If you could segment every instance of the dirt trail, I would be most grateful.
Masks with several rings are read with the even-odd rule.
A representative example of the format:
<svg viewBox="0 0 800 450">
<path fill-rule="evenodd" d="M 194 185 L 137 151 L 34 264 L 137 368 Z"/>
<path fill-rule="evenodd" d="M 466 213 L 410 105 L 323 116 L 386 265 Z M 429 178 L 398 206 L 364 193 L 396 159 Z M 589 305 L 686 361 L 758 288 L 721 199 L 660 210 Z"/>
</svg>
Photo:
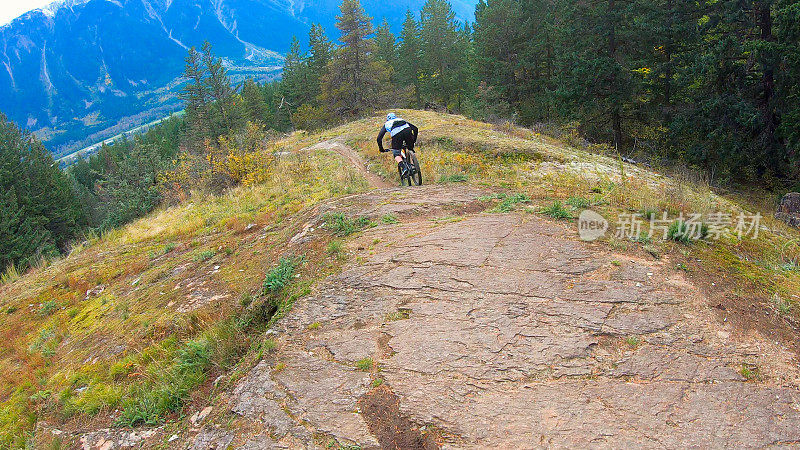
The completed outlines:
<svg viewBox="0 0 800 450">
<path fill-rule="evenodd" d="M 306 150 L 311 151 L 320 149 L 334 151 L 351 163 L 354 168 L 368 181 L 371 187 L 376 188 L 388 188 L 397 186 L 389 183 L 375 173 L 369 171 L 366 166 L 366 162 L 356 150 L 337 139 L 331 139 L 307 148 Z"/>
<path fill-rule="evenodd" d="M 759 336 L 742 336 L 718 319 L 699 291 L 666 261 L 612 254 L 606 248 L 580 242 L 570 224 L 554 223 L 526 213 L 486 214 L 478 197 L 486 193 L 469 187 L 452 185 L 375 191 L 347 198 L 329 207 L 348 213 L 378 217 L 390 213 L 400 216 L 400 223 L 369 229 L 348 245 L 352 261 L 341 274 L 329 277 L 275 326 L 278 349 L 241 379 L 227 404 L 235 418 L 232 427 L 205 426 L 195 444 L 199 449 L 211 442 L 224 442 L 240 448 L 325 448 L 333 440 L 366 448 L 410 448 L 669 447 L 779 447 L 800 445 L 800 399 L 794 355 Z M 362 370 L 369 358 L 374 363 L 371 371 Z"/>
</svg>

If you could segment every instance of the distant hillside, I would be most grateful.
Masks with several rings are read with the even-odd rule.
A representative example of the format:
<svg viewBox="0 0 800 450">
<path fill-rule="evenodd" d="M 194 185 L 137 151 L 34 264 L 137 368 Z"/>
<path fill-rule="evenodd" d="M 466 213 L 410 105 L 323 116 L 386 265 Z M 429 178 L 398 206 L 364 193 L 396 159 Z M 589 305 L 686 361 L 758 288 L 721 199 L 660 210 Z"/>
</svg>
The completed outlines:
<svg viewBox="0 0 800 450">
<path fill-rule="evenodd" d="M 261 79 L 278 76 L 291 35 L 305 36 L 311 23 L 320 22 L 332 37 L 337 37 L 333 24 L 338 11 L 339 0 L 288 1 L 276 0 L 63 0 L 24 15 L 0 28 L 0 104 L 4 113 L 22 126 L 34 132 L 59 156 L 166 115 L 181 107 L 175 96 L 186 50 L 208 39 L 214 46 L 215 52 L 227 61 L 235 81 L 251 75 Z M 377 19 L 387 17 L 393 28 L 398 29 L 405 10 L 418 11 L 424 2 L 420 0 L 401 0 L 388 7 L 376 0 L 362 2 L 368 13 Z M 461 20 L 471 20 L 476 0 L 455 0 L 452 5 Z"/>
</svg>

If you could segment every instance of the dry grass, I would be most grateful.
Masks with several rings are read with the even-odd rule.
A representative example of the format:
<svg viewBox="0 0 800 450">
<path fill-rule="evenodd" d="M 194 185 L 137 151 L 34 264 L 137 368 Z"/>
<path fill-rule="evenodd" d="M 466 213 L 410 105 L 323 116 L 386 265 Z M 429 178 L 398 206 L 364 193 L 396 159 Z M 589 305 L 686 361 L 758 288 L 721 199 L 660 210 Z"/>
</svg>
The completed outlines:
<svg viewBox="0 0 800 450">
<path fill-rule="evenodd" d="M 43 416 L 56 421 L 80 421 L 135 403 L 138 387 L 168 366 L 184 344 L 216 330 L 242 308 L 236 300 L 244 293 L 257 291 L 268 267 L 279 258 L 287 241 L 296 231 L 298 213 L 324 199 L 365 190 L 368 183 L 335 154 L 299 152 L 279 160 L 267 182 L 238 188 L 218 197 L 197 193 L 187 203 L 160 210 L 127 226 L 93 238 L 66 257 L 40 267 L 23 276 L 9 272 L 0 288 L 0 339 L 0 448 L 22 446 L 37 417 Z M 287 296 L 301 295 L 313 279 L 328 273 L 341 263 L 338 259 L 325 258 L 324 243 L 309 250 L 309 261 Z M 280 143 L 285 151 L 299 150 L 315 137 L 291 136 Z M 218 298 L 207 303 L 188 304 L 193 295 Z"/>
</svg>

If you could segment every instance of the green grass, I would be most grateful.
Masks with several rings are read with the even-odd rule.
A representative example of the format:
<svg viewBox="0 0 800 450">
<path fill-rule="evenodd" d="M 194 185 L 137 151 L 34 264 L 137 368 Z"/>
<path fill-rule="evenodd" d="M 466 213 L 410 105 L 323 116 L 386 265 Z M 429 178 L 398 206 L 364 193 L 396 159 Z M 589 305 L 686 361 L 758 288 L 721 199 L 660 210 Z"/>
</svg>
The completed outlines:
<svg viewBox="0 0 800 450">
<path fill-rule="evenodd" d="M 557 220 L 572 219 L 572 214 L 565 207 L 561 202 L 557 201 L 548 206 L 543 208 L 539 210 L 540 213 L 547 216 Z"/>
<path fill-rule="evenodd" d="M 262 341 L 261 345 L 261 349 L 265 352 L 270 352 L 274 350 L 277 346 L 277 342 L 275 340 L 267 338 Z"/>
<path fill-rule="evenodd" d="M 667 238 L 670 240 L 684 244 L 689 244 L 698 239 L 703 239 L 707 237 L 709 228 L 706 224 L 700 224 L 700 227 L 697 233 L 693 230 L 689 228 L 689 226 L 685 221 L 678 220 L 671 223 L 668 229 Z"/>
<path fill-rule="evenodd" d="M 648 253 L 655 258 L 658 259 L 661 257 L 661 252 L 659 248 L 654 245 L 650 244 L 648 244 L 643 246 L 643 250 Z"/>
<path fill-rule="evenodd" d="M 58 304 L 55 300 L 48 300 L 43 303 L 38 311 L 38 315 L 42 317 L 47 317 L 51 315 L 60 308 Z"/>
<path fill-rule="evenodd" d="M 42 328 L 34 341 L 29 345 L 29 352 L 34 353 L 39 352 L 46 358 L 52 357 L 55 353 L 58 343 L 55 330 L 52 326 L 47 328 Z"/>
<path fill-rule="evenodd" d="M 566 203 L 576 209 L 585 209 L 591 207 L 591 201 L 583 197 L 571 197 L 567 199 Z"/>
<path fill-rule="evenodd" d="M 381 217 L 381 222 L 384 224 L 395 224 L 399 223 L 399 220 L 396 215 L 392 214 L 388 214 Z"/>
<path fill-rule="evenodd" d="M 439 178 L 439 183 L 452 183 L 467 182 L 469 177 L 465 174 L 447 174 L 443 175 Z"/>
<path fill-rule="evenodd" d="M 372 369 L 373 365 L 373 361 L 371 358 L 367 357 L 362 359 L 355 362 L 355 365 L 358 370 L 365 371 L 369 371 Z"/>
<path fill-rule="evenodd" d="M 496 209 L 500 212 L 510 212 L 516 209 L 519 204 L 528 203 L 530 202 L 530 198 L 525 194 L 520 193 L 516 193 L 505 197 L 498 205 Z"/>
<path fill-rule="evenodd" d="M 641 344 L 641 340 L 639 337 L 635 336 L 629 336 L 625 338 L 625 340 L 626 344 L 630 347 L 635 349 L 636 348 Z"/>
<path fill-rule="evenodd" d="M 495 194 L 488 196 L 482 196 L 477 199 L 480 201 L 485 201 L 500 200 L 500 202 L 493 208 L 489 211 L 492 212 L 507 213 L 515 210 L 519 204 L 530 203 L 530 199 L 526 194 L 520 193 L 509 194 L 503 193 Z"/>
<path fill-rule="evenodd" d="M 194 256 L 194 261 L 197 262 L 204 262 L 209 260 L 215 256 L 216 252 L 212 250 L 205 250 L 198 253 Z"/>
<path fill-rule="evenodd" d="M 309 324 L 307 328 L 309 330 L 316 330 L 320 329 L 322 325 L 321 324 L 320 322 L 312 322 L 314 323 Z"/>
<path fill-rule="evenodd" d="M 330 213 L 323 216 L 324 227 L 332 232 L 337 236 L 342 237 L 348 236 L 363 229 L 375 225 L 366 217 L 362 217 L 352 218 L 342 213 Z"/>
<path fill-rule="evenodd" d="M 340 256 L 343 250 L 343 245 L 341 241 L 335 240 L 331 240 L 326 246 L 326 253 L 331 256 Z"/>
<path fill-rule="evenodd" d="M 772 302 L 775 307 L 781 315 L 788 315 L 792 312 L 793 307 L 792 303 L 787 299 L 783 298 L 776 293 L 772 297 Z"/>
<path fill-rule="evenodd" d="M 757 365 L 748 363 L 742 363 L 739 371 L 740 375 L 748 381 L 756 381 L 761 379 L 761 375 L 759 367 Z"/>
<path fill-rule="evenodd" d="M 15 265 L 11 263 L 6 269 L 0 276 L 0 286 L 13 282 L 19 279 L 21 275 Z"/>
<path fill-rule="evenodd" d="M 130 427 L 139 425 L 154 426 L 164 423 L 168 416 L 182 409 L 190 399 L 196 388 L 205 382 L 212 370 L 228 370 L 237 362 L 247 347 L 243 345 L 243 336 L 238 333 L 233 319 L 220 321 L 197 337 L 186 341 L 180 345 L 173 345 L 174 339 L 168 339 L 153 349 L 152 354 L 148 352 L 134 356 L 138 360 L 146 376 L 141 377 L 141 381 L 131 387 L 121 396 L 112 388 L 106 387 L 98 391 L 98 401 L 92 408 L 96 409 L 113 405 L 119 403 L 120 413 L 115 423 L 118 426 Z M 113 370 L 119 378 L 130 374 L 131 367 L 129 363 L 113 365 Z M 164 361 L 154 356 L 164 353 L 172 357 Z M 263 345 L 268 346 L 265 340 Z"/>
</svg>

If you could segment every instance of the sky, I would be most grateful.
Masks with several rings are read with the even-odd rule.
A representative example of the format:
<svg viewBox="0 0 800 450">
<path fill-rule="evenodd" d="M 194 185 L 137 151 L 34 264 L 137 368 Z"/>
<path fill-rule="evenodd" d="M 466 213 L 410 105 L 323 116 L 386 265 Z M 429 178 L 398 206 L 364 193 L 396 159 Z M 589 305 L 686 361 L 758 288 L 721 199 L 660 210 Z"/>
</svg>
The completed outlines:
<svg viewBox="0 0 800 450">
<path fill-rule="evenodd" d="M 54 0 L 0 0 L 0 24 L 5 24 L 26 12 L 46 5 L 52 2 Z"/>
</svg>

